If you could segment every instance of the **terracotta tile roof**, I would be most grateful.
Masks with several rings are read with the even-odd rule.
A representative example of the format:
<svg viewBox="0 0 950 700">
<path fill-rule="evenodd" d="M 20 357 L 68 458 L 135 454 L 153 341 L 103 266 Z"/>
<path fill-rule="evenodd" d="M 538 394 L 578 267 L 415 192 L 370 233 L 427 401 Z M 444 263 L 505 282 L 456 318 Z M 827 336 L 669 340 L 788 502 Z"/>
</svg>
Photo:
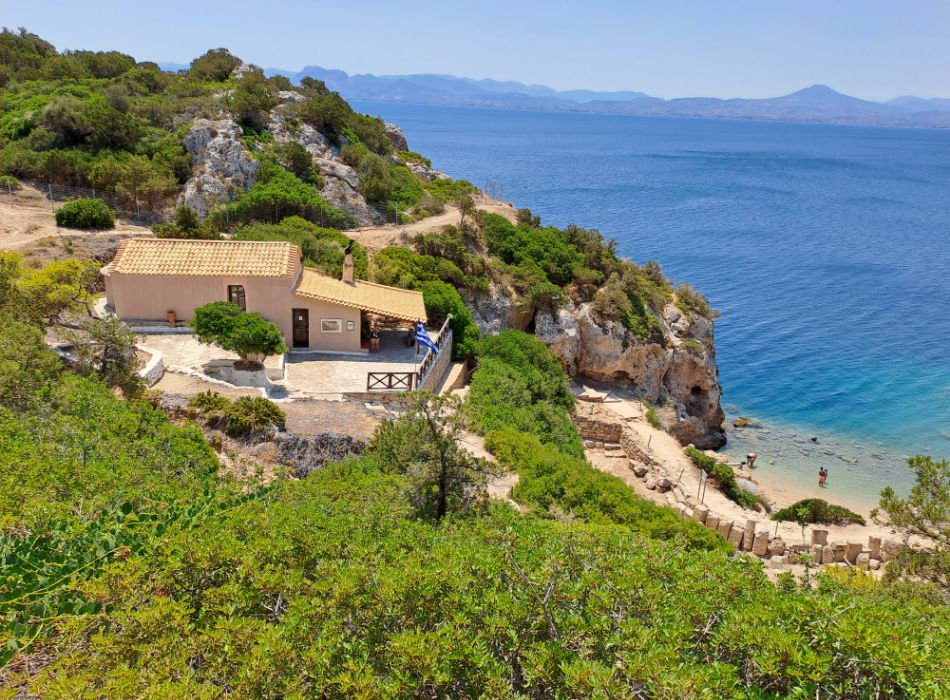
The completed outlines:
<svg viewBox="0 0 950 700">
<path fill-rule="evenodd" d="M 315 270 L 304 268 L 298 286 L 293 292 L 299 296 L 359 309 L 390 318 L 413 322 L 417 320 L 427 321 L 422 293 L 358 280 L 351 284 L 321 274 Z"/>
<path fill-rule="evenodd" d="M 139 238 L 132 238 L 120 242 L 115 259 L 102 269 L 104 274 L 226 276 L 275 277 L 295 275 L 300 257 L 299 247 L 287 242 L 223 241 Z"/>
</svg>

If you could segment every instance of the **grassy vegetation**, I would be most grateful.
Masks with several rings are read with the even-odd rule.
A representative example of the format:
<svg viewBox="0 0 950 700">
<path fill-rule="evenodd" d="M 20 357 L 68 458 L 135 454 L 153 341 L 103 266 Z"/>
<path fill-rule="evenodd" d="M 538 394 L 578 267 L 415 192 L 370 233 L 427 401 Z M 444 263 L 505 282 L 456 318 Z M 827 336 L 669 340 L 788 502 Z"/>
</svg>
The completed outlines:
<svg viewBox="0 0 950 700">
<path fill-rule="evenodd" d="M 758 510 L 762 507 L 759 497 L 743 489 L 738 485 L 732 468 L 701 451 L 693 447 L 687 447 L 685 451 L 692 461 L 709 475 L 715 482 L 720 491 L 730 499 L 742 507 Z"/>
<path fill-rule="evenodd" d="M 660 430 L 665 430 L 656 412 L 656 408 L 647 401 L 643 400 L 643 404 L 645 408 L 645 418 L 648 424 L 655 429 Z"/>
</svg>

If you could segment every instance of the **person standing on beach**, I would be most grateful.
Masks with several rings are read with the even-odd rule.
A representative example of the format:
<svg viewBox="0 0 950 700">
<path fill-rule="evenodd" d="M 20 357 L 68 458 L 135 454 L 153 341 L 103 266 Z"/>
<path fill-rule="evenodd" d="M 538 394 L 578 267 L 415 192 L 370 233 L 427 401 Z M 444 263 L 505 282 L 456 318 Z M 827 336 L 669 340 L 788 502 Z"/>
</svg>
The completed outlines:
<svg viewBox="0 0 950 700">
<path fill-rule="evenodd" d="M 819 487 L 824 487 L 828 475 L 828 471 L 825 467 L 820 467 L 818 475 L 819 473 L 818 479 Z"/>
</svg>

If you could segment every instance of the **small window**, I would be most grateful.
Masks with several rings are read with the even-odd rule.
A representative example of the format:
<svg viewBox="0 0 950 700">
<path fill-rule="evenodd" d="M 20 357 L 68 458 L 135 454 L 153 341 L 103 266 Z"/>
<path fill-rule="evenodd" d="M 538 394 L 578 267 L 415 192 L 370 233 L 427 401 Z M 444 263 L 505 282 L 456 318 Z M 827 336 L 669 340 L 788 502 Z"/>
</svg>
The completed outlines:
<svg viewBox="0 0 950 700">
<path fill-rule="evenodd" d="M 246 304 L 244 287 L 241 285 L 228 285 L 228 300 L 239 307 L 242 311 L 246 311 Z"/>
<path fill-rule="evenodd" d="M 326 333 L 342 333 L 342 319 L 321 319 L 321 332 Z"/>
<path fill-rule="evenodd" d="M 355 322 L 351 320 L 346 321 L 347 331 L 354 331 L 355 329 Z"/>
</svg>

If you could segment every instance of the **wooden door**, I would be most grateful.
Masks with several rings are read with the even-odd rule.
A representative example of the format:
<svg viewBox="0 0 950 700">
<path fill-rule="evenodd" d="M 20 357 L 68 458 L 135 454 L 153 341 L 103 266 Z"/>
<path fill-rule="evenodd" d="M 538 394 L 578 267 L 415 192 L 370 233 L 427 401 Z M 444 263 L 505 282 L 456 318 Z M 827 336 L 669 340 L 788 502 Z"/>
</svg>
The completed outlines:
<svg viewBox="0 0 950 700">
<path fill-rule="evenodd" d="M 306 309 L 292 309 L 293 327 L 293 347 L 309 347 L 309 311 Z"/>
</svg>

